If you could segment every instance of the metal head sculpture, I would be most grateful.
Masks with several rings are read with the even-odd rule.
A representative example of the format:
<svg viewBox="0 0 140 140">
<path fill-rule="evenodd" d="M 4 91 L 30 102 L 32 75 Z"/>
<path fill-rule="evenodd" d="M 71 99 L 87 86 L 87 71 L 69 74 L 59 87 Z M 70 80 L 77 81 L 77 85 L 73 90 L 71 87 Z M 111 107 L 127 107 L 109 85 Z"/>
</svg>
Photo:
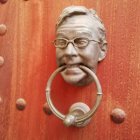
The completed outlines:
<svg viewBox="0 0 140 140">
<path fill-rule="evenodd" d="M 83 85 L 87 85 L 93 81 L 93 78 L 79 67 L 79 65 L 83 65 L 87 67 L 96 73 L 96 70 L 98 63 L 104 59 L 106 55 L 107 49 L 107 43 L 106 39 L 105 28 L 102 22 L 95 12 L 95 10 L 84 8 L 86 7 L 80 6 L 72 6 L 65 8 L 60 16 L 56 25 L 56 38 L 54 42 L 54 44 L 56 48 L 56 58 L 58 66 L 59 67 L 65 65 L 67 66 L 65 70 L 61 72 L 61 74 L 65 81 L 71 84 L 79 86 Z"/>
<path fill-rule="evenodd" d="M 58 67 L 51 75 L 47 83 L 46 92 L 46 96 L 48 104 L 51 110 L 58 118 L 62 119 L 65 125 L 68 126 L 84 127 L 89 123 L 91 118 L 94 114 L 99 106 L 102 98 L 102 88 L 100 83 L 96 75 L 96 70 L 98 63 L 104 59 L 106 55 L 107 49 L 107 45 L 104 26 L 94 10 L 88 9 L 82 6 L 71 6 L 64 9 L 58 20 L 56 27 L 56 39 L 54 40 L 54 44 L 56 48 L 56 56 Z M 94 81 L 96 86 L 97 91 L 97 95 L 96 99 L 95 104 L 91 110 L 86 104 L 81 102 L 75 103 L 70 107 L 69 111 L 66 115 L 61 113 L 53 104 L 51 97 L 51 88 L 52 82 L 55 77 L 60 71 L 65 81 L 71 84 L 79 86 L 86 85 Z"/>
</svg>

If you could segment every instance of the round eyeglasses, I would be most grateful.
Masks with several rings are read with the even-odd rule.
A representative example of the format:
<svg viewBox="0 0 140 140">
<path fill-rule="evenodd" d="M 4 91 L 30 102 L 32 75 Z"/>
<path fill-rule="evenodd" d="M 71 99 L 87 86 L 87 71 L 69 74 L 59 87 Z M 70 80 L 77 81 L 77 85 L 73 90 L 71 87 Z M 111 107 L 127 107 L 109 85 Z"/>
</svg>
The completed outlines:
<svg viewBox="0 0 140 140">
<path fill-rule="evenodd" d="M 71 40 L 65 39 L 67 38 L 58 38 L 55 40 L 53 41 L 55 42 L 53 42 L 56 48 L 62 48 L 62 49 L 67 47 L 68 43 L 71 43 L 75 46 L 79 48 L 84 48 L 88 45 L 90 41 L 93 41 L 99 43 L 101 42 L 95 40 L 91 40 L 87 38 L 83 38 L 79 37 L 80 38 L 75 38 Z"/>
</svg>

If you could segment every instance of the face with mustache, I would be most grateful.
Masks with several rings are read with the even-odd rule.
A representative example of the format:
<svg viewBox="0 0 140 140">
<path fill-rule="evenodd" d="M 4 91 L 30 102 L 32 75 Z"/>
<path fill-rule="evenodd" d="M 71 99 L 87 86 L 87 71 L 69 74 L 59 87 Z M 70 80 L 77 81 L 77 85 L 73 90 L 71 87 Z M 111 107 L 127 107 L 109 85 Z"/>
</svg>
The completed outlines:
<svg viewBox="0 0 140 140">
<path fill-rule="evenodd" d="M 67 66 L 65 70 L 61 72 L 63 79 L 67 82 L 71 84 L 78 85 L 76 86 L 86 85 L 92 82 L 93 81 L 91 77 L 86 72 L 79 68 L 79 65 L 83 65 L 87 67 L 93 71 L 96 72 L 98 61 L 101 61 L 102 59 L 103 50 L 100 47 L 100 43 L 98 35 L 99 33 L 97 27 L 94 22 L 89 16 L 85 15 L 74 15 L 66 18 L 57 29 L 56 36 L 55 44 L 56 48 L 56 58 L 58 66 L 59 67 L 63 65 Z M 86 44 L 86 46 L 81 44 Z M 81 45 L 83 47 L 78 47 Z"/>
</svg>

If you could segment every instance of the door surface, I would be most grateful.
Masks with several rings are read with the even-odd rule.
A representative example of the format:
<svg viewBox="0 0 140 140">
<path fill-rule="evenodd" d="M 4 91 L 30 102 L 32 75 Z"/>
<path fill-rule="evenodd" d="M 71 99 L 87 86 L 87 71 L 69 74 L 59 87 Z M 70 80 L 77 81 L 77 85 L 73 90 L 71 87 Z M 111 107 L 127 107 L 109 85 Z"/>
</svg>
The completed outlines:
<svg viewBox="0 0 140 140">
<path fill-rule="evenodd" d="M 140 1 L 138 0 L 57 0 L 9 0 L 5 3 L 0 3 L 0 24 L 6 25 L 7 31 L 4 35 L 0 35 L 0 56 L 4 58 L 4 64 L 0 66 L 0 140 L 140 140 Z M 51 42 L 52 42 L 55 37 L 55 23 L 62 10 L 68 5 L 83 5 L 89 8 L 94 8 L 103 21 L 107 30 L 108 50 L 106 59 L 101 63 L 99 65 L 97 74 L 100 80 L 103 90 L 103 97 L 102 102 L 97 112 L 96 112 L 89 125 L 83 128 L 65 127 L 62 122 L 55 115 L 47 115 L 43 110 L 43 106 L 46 102 L 45 91 L 46 83 L 50 75 L 56 68 L 55 53 L 55 49 Z M 52 99 L 56 107 L 63 113 L 67 113 L 70 106 L 74 103 L 80 101 L 85 103 L 92 107 L 94 103 L 96 95 L 95 85 L 93 84 L 83 87 L 76 87 L 66 84 L 59 74 L 53 84 Z M 127 114 L 125 121 L 123 123 L 119 124 L 114 123 L 110 118 L 111 111 L 115 108 L 122 108 Z M 26 102 L 26 106 L 24 110 L 18 110 L 16 106 L 16 100 L 22 97 Z"/>
</svg>

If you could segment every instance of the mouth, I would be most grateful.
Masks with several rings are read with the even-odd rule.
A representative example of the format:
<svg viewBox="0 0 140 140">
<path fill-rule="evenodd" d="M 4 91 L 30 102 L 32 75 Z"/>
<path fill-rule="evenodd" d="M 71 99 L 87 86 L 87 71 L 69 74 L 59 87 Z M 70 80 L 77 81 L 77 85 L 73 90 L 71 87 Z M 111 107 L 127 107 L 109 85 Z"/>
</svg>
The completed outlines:
<svg viewBox="0 0 140 140">
<path fill-rule="evenodd" d="M 83 63 L 67 63 L 69 64 L 64 63 L 62 64 L 58 67 L 64 66 L 65 68 L 64 67 L 63 73 L 65 73 L 67 75 L 80 75 L 84 73 L 85 74 L 87 73 L 80 68 L 81 64 L 83 66 L 85 66 Z M 86 67 L 87 67 L 88 66 L 86 66 Z"/>
<path fill-rule="evenodd" d="M 69 64 L 64 63 L 60 65 L 59 66 L 59 67 L 64 66 L 67 68 L 74 68 L 78 67 L 78 69 L 80 65 L 81 65 L 85 66 L 85 65 L 81 63 L 77 63 Z M 87 67 L 88 66 L 86 66 L 86 67 Z"/>
</svg>

